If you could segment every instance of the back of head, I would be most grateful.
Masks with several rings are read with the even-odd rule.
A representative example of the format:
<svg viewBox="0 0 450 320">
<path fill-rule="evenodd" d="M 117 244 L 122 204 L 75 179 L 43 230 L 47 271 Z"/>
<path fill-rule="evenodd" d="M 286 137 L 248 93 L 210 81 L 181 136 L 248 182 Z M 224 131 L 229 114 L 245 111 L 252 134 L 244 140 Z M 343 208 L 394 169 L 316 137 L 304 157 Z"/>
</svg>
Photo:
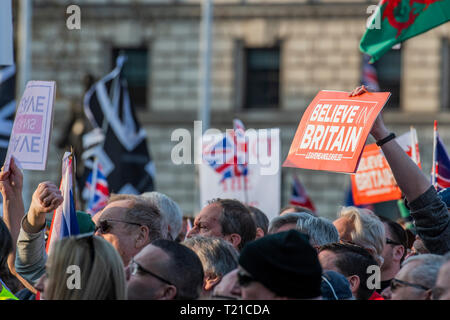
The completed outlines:
<svg viewBox="0 0 450 320">
<path fill-rule="evenodd" d="M 56 243 L 54 248 L 49 257 L 47 270 L 48 278 L 48 284 L 45 290 L 45 298 L 49 300 L 126 300 L 126 286 L 124 268 L 121 258 L 112 245 L 102 238 L 88 234 L 83 236 L 64 238 Z M 72 277 L 72 274 L 76 275 L 78 272 L 80 282 L 77 289 L 77 282 L 76 277 Z M 68 288 L 68 283 L 72 282 L 76 290 Z"/>
<path fill-rule="evenodd" d="M 280 215 L 283 215 L 288 213 L 299 212 L 304 212 L 309 214 L 313 216 L 317 216 L 314 212 L 307 208 L 302 206 L 294 205 L 288 205 L 286 206 L 280 210 Z"/>
<path fill-rule="evenodd" d="M 318 259 L 317 252 L 309 243 L 305 236 L 294 230 L 269 235 L 249 243 L 245 246 L 240 255 L 239 260 L 239 264 L 257 281 L 279 296 L 296 299 L 311 299 L 319 297 L 321 294 L 320 290 L 322 269 Z"/>
<path fill-rule="evenodd" d="M 181 231 L 182 225 L 183 214 L 181 209 L 178 204 L 166 195 L 158 192 L 147 192 L 140 195 L 151 203 L 158 208 L 162 216 L 161 222 L 162 226 L 162 232 L 169 234 L 173 241 L 176 239 Z M 164 233 L 162 238 L 168 238 Z"/>
<path fill-rule="evenodd" d="M 187 247 L 174 241 L 159 239 L 152 242 L 151 244 L 163 250 L 170 257 L 166 269 L 161 271 L 161 276 L 171 281 L 177 289 L 176 300 L 191 300 L 198 299 L 202 288 L 204 276 L 202 262 L 194 251 Z"/>
<path fill-rule="evenodd" d="M 412 256 L 405 260 L 402 265 L 402 268 L 407 265 L 414 262 L 418 263 L 409 272 L 409 278 L 416 283 L 420 284 L 430 289 L 434 287 L 440 269 L 445 260 L 444 256 L 439 255 L 435 254 L 419 254 L 421 255 Z"/>
<path fill-rule="evenodd" d="M 353 244 L 332 243 L 323 246 L 318 250 L 321 252 L 327 250 L 332 252 L 337 255 L 334 263 L 340 273 L 347 277 L 354 275 L 358 276 L 360 280 L 360 284 L 357 295 L 359 300 L 368 300 L 373 293 L 375 289 L 369 289 L 367 286 L 367 280 L 370 275 L 367 269 L 371 266 L 378 266 L 377 262 L 374 258 L 368 251 L 361 247 Z"/>
<path fill-rule="evenodd" d="M 354 228 L 351 234 L 351 242 L 368 250 L 369 250 L 377 261 L 380 266 L 382 265 L 383 261 L 382 255 L 385 243 L 385 229 L 383 224 L 379 218 L 371 210 L 352 207 L 344 207 L 338 216 L 346 218 L 353 222 Z"/>
<path fill-rule="evenodd" d="M 280 228 L 286 225 L 290 224 L 294 224 L 296 225 L 299 219 L 303 219 L 304 220 L 314 217 L 309 214 L 304 212 L 294 212 L 292 213 L 287 213 L 276 217 L 271 220 L 269 225 L 268 232 L 270 234 L 272 234 L 277 233 Z"/>
<path fill-rule="evenodd" d="M 245 246 L 245 244 L 255 239 L 256 235 L 256 226 L 248 208 L 238 200 L 230 199 L 222 199 L 218 198 L 209 202 L 209 204 L 218 204 L 222 209 L 220 219 L 220 223 L 223 235 L 229 235 L 234 233 L 240 235 L 241 241 L 238 246 L 239 251 Z"/>
<path fill-rule="evenodd" d="M 249 209 L 252 217 L 254 220 L 257 228 L 261 228 L 261 229 L 266 235 L 268 231 L 269 221 L 268 217 L 259 209 L 253 206 L 248 206 Z"/>
<path fill-rule="evenodd" d="M 162 230 L 162 217 L 160 211 L 157 206 L 151 203 L 141 196 L 132 195 L 128 194 L 113 194 L 110 198 L 108 203 L 117 201 L 126 200 L 132 202 L 129 208 L 126 212 L 124 217 L 127 221 L 144 225 L 149 228 L 149 240 L 152 241 L 160 238 L 164 238 L 164 233 Z"/>
<path fill-rule="evenodd" d="M 335 226 L 328 219 L 320 217 L 319 218 L 313 217 L 305 219 L 300 219 L 297 221 L 297 225 L 296 229 L 300 232 L 305 234 L 309 236 L 310 241 L 311 245 L 316 246 L 321 246 L 330 243 L 334 243 L 339 242 L 339 234 Z"/>
<path fill-rule="evenodd" d="M 194 251 L 198 256 L 202 263 L 205 276 L 216 277 L 221 277 L 238 267 L 238 256 L 239 254 L 235 248 L 227 241 L 220 238 L 216 238 L 200 236 L 195 236 L 185 240 L 183 244 Z"/>
<path fill-rule="evenodd" d="M 351 291 L 349 282 L 345 276 L 339 273 L 334 271 L 329 270 L 323 272 L 322 279 L 321 287 L 322 299 L 325 300 L 353 300 L 354 298 Z"/>
</svg>

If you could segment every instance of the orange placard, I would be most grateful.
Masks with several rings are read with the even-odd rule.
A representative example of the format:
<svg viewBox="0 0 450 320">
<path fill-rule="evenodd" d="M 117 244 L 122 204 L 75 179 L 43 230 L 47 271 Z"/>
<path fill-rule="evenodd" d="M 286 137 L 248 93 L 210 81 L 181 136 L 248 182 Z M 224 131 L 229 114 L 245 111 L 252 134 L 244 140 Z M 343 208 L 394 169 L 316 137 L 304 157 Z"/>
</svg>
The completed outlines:
<svg viewBox="0 0 450 320">
<path fill-rule="evenodd" d="M 400 199 L 402 194 L 396 182 L 390 167 L 386 159 L 380 149 L 376 144 L 365 145 L 359 164 L 357 172 L 351 176 L 353 199 L 355 205 L 368 204 Z"/>
<path fill-rule="evenodd" d="M 351 173 L 356 172 L 358 164 L 366 139 L 377 116 L 384 106 L 390 96 L 390 92 L 370 92 L 354 97 L 349 97 L 349 92 L 325 91 L 320 91 L 308 107 L 304 113 L 291 145 L 288 156 L 283 164 L 284 167 L 295 167 L 309 169 Z"/>
</svg>

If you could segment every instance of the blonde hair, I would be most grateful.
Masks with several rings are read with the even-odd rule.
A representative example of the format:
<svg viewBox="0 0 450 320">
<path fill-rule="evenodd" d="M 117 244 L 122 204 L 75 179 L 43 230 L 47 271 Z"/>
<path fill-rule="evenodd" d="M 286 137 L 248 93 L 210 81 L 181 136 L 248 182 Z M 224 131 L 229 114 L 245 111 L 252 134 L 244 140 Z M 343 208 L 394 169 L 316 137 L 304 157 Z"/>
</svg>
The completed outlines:
<svg viewBox="0 0 450 320">
<path fill-rule="evenodd" d="M 91 235 L 79 237 L 71 237 L 65 238 L 57 242 L 50 255 L 48 260 L 47 271 L 47 284 L 45 288 L 45 299 L 52 300 L 126 300 L 127 296 L 126 291 L 126 285 L 124 267 L 120 256 L 110 243 L 99 237 Z M 69 270 L 70 265 L 79 267 L 80 273 L 80 288 L 69 288 L 71 274 Z"/>
<path fill-rule="evenodd" d="M 349 206 L 351 207 L 343 207 L 339 213 L 339 217 L 348 219 L 353 223 L 354 227 L 350 234 L 353 243 L 362 247 L 370 251 L 381 267 L 384 261 L 382 257 L 383 250 L 385 243 L 385 229 L 382 221 L 371 210 Z"/>
</svg>

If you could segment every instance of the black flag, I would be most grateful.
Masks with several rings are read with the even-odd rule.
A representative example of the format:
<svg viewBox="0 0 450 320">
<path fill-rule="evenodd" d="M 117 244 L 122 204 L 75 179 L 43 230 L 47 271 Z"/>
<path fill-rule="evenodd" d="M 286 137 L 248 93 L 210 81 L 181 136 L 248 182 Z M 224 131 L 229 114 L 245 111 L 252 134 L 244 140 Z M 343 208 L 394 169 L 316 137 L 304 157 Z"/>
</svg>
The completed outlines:
<svg viewBox="0 0 450 320">
<path fill-rule="evenodd" d="M 89 148 L 82 153 L 86 169 L 84 175 L 86 181 L 95 158 L 97 158 L 107 179 L 110 192 L 117 193 L 138 194 L 154 190 L 154 164 L 150 156 L 147 146 L 145 130 L 139 125 L 130 99 L 126 80 L 122 76 L 122 67 L 126 58 L 123 56 L 119 56 L 114 70 L 96 83 L 89 89 L 84 98 L 84 111 L 94 129 L 83 136 L 83 142 L 84 148 Z"/>
<path fill-rule="evenodd" d="M 15 79 L 15 65 L 4 67 L 5 68 L 0 68 L 0 160 L 1 166 L 4 162 L 8 146 L 11 132 L 13 126 L 15 110 Z"/>
</svg>

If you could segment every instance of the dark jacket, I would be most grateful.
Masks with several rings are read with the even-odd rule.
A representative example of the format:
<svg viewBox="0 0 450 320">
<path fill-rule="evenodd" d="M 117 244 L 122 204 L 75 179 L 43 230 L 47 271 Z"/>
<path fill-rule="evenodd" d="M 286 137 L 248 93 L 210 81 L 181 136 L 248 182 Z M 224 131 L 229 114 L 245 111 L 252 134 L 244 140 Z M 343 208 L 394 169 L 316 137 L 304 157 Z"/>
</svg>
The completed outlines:
<svg viewBox="0 0 450 320">
<path fill-rule="evenodd" d="M 430 253 L 439 254 L 444 254 L 450 251 L 450 215 L 445 204 L 437 193 L 434 187 L 430 187 L 426 192 L 413 201 L 408 203 L 411 215 L 413 217 L 417 233 Z"/>
</svg>

